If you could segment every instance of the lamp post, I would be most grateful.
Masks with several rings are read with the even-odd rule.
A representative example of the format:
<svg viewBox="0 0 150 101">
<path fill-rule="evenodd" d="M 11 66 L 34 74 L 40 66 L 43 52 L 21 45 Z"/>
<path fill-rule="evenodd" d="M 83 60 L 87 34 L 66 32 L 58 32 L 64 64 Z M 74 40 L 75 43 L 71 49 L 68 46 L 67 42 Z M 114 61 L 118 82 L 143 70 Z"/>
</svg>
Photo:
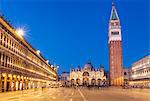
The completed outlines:
<svg viewBox="0 0 150 101">
<path fill-rule="evenodd" d="M 56 71 L 57 77 L 56 82 L 58 82 L 58 70 L 59 66 L 58 65 L 54 65 L 54 70 Z"/>
</svg>

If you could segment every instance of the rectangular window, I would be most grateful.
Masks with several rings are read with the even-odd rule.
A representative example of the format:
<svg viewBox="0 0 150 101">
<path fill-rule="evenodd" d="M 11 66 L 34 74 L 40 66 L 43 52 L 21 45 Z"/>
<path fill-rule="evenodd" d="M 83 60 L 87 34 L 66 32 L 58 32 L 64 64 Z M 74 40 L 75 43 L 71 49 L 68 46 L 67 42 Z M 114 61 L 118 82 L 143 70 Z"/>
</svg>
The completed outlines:
<svg viewBox="0 0 150 101">
<path fill-rule="evenodd" d="M 119 35 L 119 32 L 111 32 L 112 35 Z"/>
</svg>

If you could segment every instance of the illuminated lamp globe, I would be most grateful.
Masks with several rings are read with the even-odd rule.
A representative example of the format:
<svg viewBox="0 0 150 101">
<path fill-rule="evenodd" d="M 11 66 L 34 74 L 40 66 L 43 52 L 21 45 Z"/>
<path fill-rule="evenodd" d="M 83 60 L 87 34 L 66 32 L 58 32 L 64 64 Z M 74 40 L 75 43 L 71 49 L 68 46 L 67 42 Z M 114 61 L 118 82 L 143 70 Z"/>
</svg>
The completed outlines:
<svg viewBox="0 0 150 101">
<path fill-rule="evenodd" d="M 23 37 L 25 34 L 25 30 L 21 28 L 17 28 L 19 29 L 16 29 L 16 31 L 18 35 L 18 36 Z"/>
</svg>

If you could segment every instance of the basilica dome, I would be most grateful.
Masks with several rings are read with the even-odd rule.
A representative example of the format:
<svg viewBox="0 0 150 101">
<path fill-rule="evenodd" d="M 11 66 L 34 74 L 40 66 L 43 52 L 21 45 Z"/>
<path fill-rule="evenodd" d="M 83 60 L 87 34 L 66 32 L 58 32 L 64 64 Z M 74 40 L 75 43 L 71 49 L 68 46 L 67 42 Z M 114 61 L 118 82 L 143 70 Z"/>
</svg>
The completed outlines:
<svg viewBox="0 0 150 101">
<path fill-rule="evenodd" d="M 89 69 L 90 71 L 93 67 L 91 63 L 87 63 L 84 65 L 84 69 Z"/>
</svg>

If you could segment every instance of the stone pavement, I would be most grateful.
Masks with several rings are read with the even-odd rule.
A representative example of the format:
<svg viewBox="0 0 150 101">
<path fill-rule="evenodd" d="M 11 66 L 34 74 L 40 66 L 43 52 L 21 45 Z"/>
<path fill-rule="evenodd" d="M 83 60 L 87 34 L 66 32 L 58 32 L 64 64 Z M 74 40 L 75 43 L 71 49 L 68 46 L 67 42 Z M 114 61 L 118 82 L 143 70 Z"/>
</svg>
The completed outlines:
<svg viewBox="0 0 150 101">
<path fill-rule="evenodd" d="M 8 92 L 4 93 L 0 93 L 0 101 L 150 101 L 150 89 L 125 89 L 113 87 L 109 87 L 111 88 L 103 88 L 97 89 L 91 88 L 93 89 L 81 88 L 76 89 L 72 88 L 46 88 L 42 90 L 43 89 L 34 89 L 23 91 Z"/>
</svg>

